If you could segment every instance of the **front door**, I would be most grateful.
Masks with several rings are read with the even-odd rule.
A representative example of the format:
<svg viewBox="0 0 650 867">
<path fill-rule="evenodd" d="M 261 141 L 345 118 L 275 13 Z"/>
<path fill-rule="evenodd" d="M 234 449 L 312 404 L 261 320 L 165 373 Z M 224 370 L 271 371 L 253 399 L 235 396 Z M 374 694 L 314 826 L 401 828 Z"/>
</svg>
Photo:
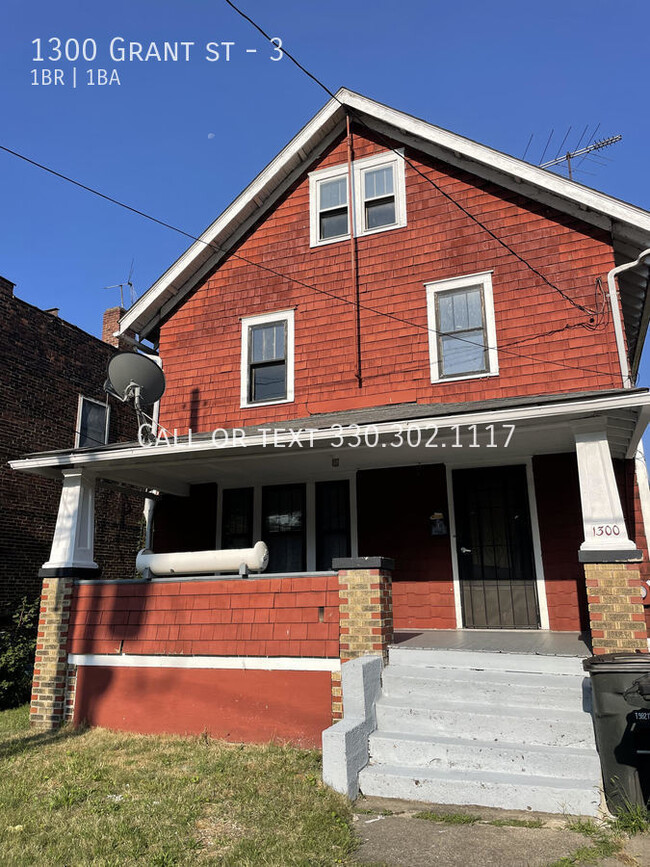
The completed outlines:
<svg viewBox="0 0 650 867">
<path fill-rule="evenodd" d="M 525 466 L 504 466 L 453 471 L 453 485 L 456 537 L 464 628 L 539 628 L 539 620 L 532 537 Z"/>
</svg>

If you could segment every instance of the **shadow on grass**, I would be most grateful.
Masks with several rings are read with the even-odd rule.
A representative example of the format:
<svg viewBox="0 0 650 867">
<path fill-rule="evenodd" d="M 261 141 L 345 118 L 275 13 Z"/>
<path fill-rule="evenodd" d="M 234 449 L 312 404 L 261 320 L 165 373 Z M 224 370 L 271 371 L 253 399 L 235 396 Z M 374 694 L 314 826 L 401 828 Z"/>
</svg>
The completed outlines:
<svg viewBox="0 0 650 867">
<path fill-rule="evenodd" d="M 73 728 L 70 724 L 53 731 L 32 731 L 26 730 L 24 735 L 0 739 L 0 760 L 25 753 L 39 747 L 54 743 L 62 742 L 69 739 L 77 737 L 88 729 L 84 726 Z"/>
</svg>

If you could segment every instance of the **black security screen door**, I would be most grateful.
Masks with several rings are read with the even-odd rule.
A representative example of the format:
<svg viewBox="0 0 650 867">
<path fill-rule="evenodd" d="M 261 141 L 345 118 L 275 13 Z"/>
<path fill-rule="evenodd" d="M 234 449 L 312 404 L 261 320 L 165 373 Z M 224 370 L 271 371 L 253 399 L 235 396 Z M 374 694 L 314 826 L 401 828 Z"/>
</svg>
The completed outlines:
<svg viewBox="0 0 650 867">
<path fill-rule="evenodd" d="M 464 626 L 468 628 L 538 628 L 539 620 L 526 473 L 524 465 L 453 471 L 453 486 L 460 581 Z"/>
</svg>

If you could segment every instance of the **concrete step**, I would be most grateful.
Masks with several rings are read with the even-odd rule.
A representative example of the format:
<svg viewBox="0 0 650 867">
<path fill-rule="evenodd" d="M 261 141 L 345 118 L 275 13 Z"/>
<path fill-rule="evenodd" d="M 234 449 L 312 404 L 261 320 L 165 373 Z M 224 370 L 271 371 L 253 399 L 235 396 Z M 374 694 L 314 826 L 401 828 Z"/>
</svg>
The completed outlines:
<svg viewBox="0 0 650 867">
<path fill-rule="evenodd" d="M 533 707 L 519 707 L 515 709 L 479 704 L 448 701 L 437 698 L 434 703 L 428 696 L 411 697 L 406 705 L 382 696 L 376 704 L 377 727 L 385 731 L 432 734 L 460 735 L 464 737 L 524 744 L 575 747 L 592 747 L 594 742 L 593 726 L 590 714 L 568 710 L 557 709 L 550 711 Z"/>
<path fill-rule="evenodd" d="M 415 733 L 393 732 L 378 730 L 370 735 L 369 744 L 371 764 L 384 764 L 406 768 L 441 769 L 471 772 L 476 771 L 502 772 L 518 775 L 529 775 L 561 779 L 590 778 L 596 784 L 599 779 L 600 765 L 595 746 L 579 748 L 563 748 L 515 743 L 489 741 L 439 735 L 433 737 Z"/>
<path fill-rule="evenodd" d="M 443 697 L 448 700 L 485 704 L 505 704 L 510 707 L 529 706 L 580 711 L 589 711 L 591 707 L 591 693 L 589 681 L 584 675 L 560 675 L 535 672 L 478 671 L 466 669 L 399 665 L 391 663 L 384 671 L 382 678 L 383 695 L 398 703 L 408 702 L 410 698 L 425 695 L 436 699 Z"/>
<path fill-rule="evenodd" d="M 413 666 L 469 669 L 473 671 L 532 672 L 555 674 L 584 675 L 581 657 L 552 656 L 536 654 L 504 653 L 488 651 L 443 650 L 432 648 L 407 648 L 396 646 L 389 648 L 389 663 L 402 666 Z"/>
<path fill-rule="evenodd" d="M 520 809 L 574 815 L 597 815 L 600 799 L 598 788 L 591 779 L 577 778 L 557 780 L 547 777 L 515 775 L 506 773 L 428 769 L 413 770 L 389 765 L 369 765 L 361 771 L 359 781 L 363 795 L 404 799 L 431 803 L 487 806 L 508 809 Z"/>
</svg>

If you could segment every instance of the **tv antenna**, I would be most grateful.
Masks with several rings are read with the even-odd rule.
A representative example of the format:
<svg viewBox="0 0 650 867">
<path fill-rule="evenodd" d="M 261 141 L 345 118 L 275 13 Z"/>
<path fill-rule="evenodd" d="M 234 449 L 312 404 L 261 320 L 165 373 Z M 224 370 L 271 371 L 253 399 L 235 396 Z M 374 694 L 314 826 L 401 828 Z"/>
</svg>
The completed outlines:
<svg viewBox="0 0 650 867">
<path fill-rule="evenodd" d="M 134 259 L 132 259 L 128 277 L 126 282 L 103 287 L 105 289 L 111 289 L 120 288 L 120 305 L 123 309 L 125 307 L 124 300 L 124 291 L 125 287 L 128 287 L 129 293 L 129 306 L 133 305 L 137 299 L 132 279 L 134 267 Z"/>
<path fill-rule="evenodd" d="M 144 411 L 144 407 L 153 405 L 161 398 L 165 390 L 165 376 L 160 366 L 149 357 L 133 352 L 118 352 L 110 361 L 108 367 L 108 376 L 103 389 L 110 395 L 124 403 L 132 401 L 134 406 L 140 430 L 144 425 L 150 432 L 148 439 L 155 438 L 153 421 Z"/>
<path fill-rule="evenodd" d="M 539 167 L 547 169 L 560 164 L 566 161 L 568 169 L 569 178 L 573 180 L 572 166 L 571 161 L 577 157 L 584 157 L 588 154 L 594 151 L 600 150 L 621 141 L 622 135 L 620 134 L 596 141 L 584 147 L 571 151 L 566 152 L 563 156 L 557 156 L 553 159 L 544 163 L 541 163 Z"/>
</svg>

